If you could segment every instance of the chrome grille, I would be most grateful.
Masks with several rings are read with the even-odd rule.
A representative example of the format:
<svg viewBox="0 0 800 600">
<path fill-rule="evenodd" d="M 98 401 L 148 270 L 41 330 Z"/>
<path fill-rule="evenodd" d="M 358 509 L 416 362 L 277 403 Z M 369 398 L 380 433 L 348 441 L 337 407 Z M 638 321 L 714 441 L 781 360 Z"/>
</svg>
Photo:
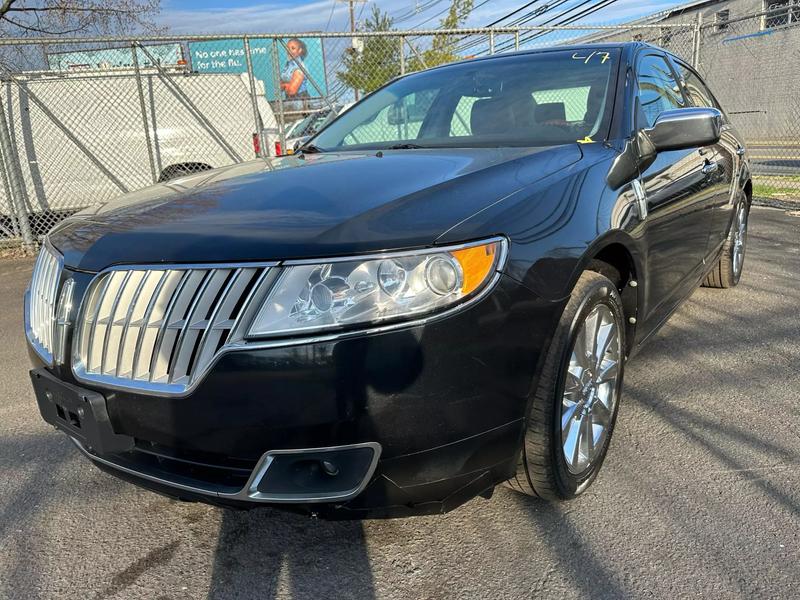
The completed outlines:
<svg viewBox="0 0 800 600">
<path fill-rule="evenodd" d="M 79 320 L 74 347 L 74 371 L 79 378 L 124 388 L 145 389 L 161 392 L 180 392 L 185 390 L 209 365 L 222 346 L 229 342 L 239 316 L 247 303 L 247 298 L 269 271 L 267 267 L 252 266 L 196 267 L 162 269 L 145 267 L 109 271 L 97 276 L 87 291 Z"/>
<path fill-rule="evenodd" d="M 28 299 L 26 318 L 26 330 L 28 338 L 36 350 L 46 362 L 52 362 L 54 343 L 54 329 L 55 309 L 59 283 L 63 266 L 62 258 L 44 244 L 41 249 L 34 267 Z"/>
</svg>

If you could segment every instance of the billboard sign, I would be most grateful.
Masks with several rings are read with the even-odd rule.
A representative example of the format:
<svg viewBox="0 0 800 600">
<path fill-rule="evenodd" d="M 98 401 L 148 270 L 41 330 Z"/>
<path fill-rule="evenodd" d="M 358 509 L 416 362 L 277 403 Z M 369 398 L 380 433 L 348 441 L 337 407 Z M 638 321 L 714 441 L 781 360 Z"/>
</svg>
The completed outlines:
<svg viewBox="0 0 800 600">
<path fill-rule="evenodd" d="M 132 47 L 116 48 L 71 51 L 47 54 L 48 67 L 52 70 L 101 69 L 132 67 L 133 63 Z M 146 50 L 159 65 L 173 65 L 182 64 L 183 58 L 183 52 L 180 43 L 169 43 L 169 44 L 147 45 Z M 137 59 L 141 67 L 153 66 L 150 58 L 141 48 L 137 48 Z"/>
<path fill-rule="evenodd" d="M 250 51 L 254 77 L 263 82 L 267 100 L 272 101 L 282 98 L 290 101 L 311 98 L 319 98 L 327 94 L 327 87 L 322 40 L 318 38 L 288 38 L 277 44 L 279 81 L 276 87 L 273 59 L 273 42 L 271 38 L 254 38 L 249 40 Z M 204 73 L 247 73 L 247 65 L 243 40 L 232 39 L 188 43 L 192 71 Z"/>
</svg>

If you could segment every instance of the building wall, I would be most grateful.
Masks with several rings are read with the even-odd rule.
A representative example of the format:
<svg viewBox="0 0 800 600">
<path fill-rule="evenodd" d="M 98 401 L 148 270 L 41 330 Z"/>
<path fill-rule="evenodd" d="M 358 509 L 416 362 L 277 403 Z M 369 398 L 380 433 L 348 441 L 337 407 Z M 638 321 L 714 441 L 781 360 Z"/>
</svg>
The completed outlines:
<svg viewBox="0 0 800 600">
<path fill-rule="evenodd" d="M 800 70 L 797 66 L 797 57 L 800 53 L 800 21 L 777 27 L 766 28 L 766 15 L 759 15 L 776 0 L 720 0 L 677 11 L 656 23 L 663 24 L 695 23 L 702 13 L 702 26 L 696 66 L 734 123 L 748 140 L 787 143 L 800 141 Z M 662 46 L 690 62 L 696 53 L 693 42 L 695 33 L 691 27 L 678 29 L 665 27 L 653 29 L 635 28 L 641 22 L 631 23 L 631 30 L 610 35 L 592 36 L 597 41 L 620 41 L 638 39 Z M 724 10 L 728 10 L 728 25 L 720 24 L 718 14 Z M 800 18 L 800 0 L 796 11 Z"/>
</svg>

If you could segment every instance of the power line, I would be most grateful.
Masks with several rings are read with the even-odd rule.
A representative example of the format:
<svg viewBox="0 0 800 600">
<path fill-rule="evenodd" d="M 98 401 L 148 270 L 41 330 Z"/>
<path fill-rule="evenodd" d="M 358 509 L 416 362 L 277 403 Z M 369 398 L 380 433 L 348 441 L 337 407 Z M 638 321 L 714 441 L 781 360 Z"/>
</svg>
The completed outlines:
<svg viewBox="0 0 800 600">
<path fill-rule="evenodd" d="M 555 9 L 570 0 L 558 0 L 554 3 L 541 6 L 518 17 L 510 23 L 505 23 L 502 25 L 510 27 L 522 25 Z M 458 48 L 458 51 L 463 51 L 479 45 L 488 40 L 488 36 L 485 35 L 469 41 Z M 535 0 L 511 12 L 489 24 L 487 27 L 493 26 L 503 21 L 513 15 L 539 1 Z"/>
<path fill-rule="evenodd" d="M 486 25 L 487 27 L 491 27 L 499 23 L 530 6 L 539 2 L 541 0 L 533 0 L 525 4 L 513 11 Z"/>
<path fill-rule="evenodd" d="M 331 8 L 325 29 L 326 32 L 328 32 L 330 27 L 335 8 L 337 4 L 337 0 L 333 0 L 332 3 Z"/>
<path fill-rule="evenodd" d="M 554 19 L 550 19 L 541 25 L 553 24 L 554 25 L 567 25 L 586 17 L 617 2 L 619 0 L 601 0 L 596 5 L 588 7 L 581 12 L 556 23 L 552 23 Z M 529 42 L 533 39 L 549 34 L 549 31 L 539 31 L 520 39 L 520 44 Z M 561 14 L 565 14 L 586 5 L 590 3 L 589 0 L 586 0 L 579 5 Z"/>
</svg>

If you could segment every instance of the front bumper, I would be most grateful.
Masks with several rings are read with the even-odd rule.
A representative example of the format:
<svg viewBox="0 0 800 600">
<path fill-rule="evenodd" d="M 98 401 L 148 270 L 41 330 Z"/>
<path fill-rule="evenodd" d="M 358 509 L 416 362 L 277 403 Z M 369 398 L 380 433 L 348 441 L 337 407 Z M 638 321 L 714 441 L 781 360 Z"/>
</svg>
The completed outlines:
<svg viewBox="0 0 800 600">
<path fill-rule="evenodd" d="M 159 397 L 85 386 L 103 395 L 112 432 L 132 439 L 132 449 L 102 454 L 81 444 L 77 445 L 99 466 L 135 483 L 176 497 L 242 507 L 280 502 L 298 509 L 331 517 L 391 516 L 445 512 L 513 475 L 524 430 L 527 404 L 540 360 L 562 306 L 542 300 L 505 275 L 487 297 L 460 313 L 422 325 L 378 334 L 285 347 L 231 352 L 221 357 L 198 386 L 186 397 Z M 376 449 L 375 460 L 354 493 L 335 498 L 296 497 L 286 501 L 258 494 L 253 478 L 276 451 L 310 451 L 367 445 Z M 56 367 L 48 370 L 63 382 L 76 383 L 68 367 Z"/>
</svg>

